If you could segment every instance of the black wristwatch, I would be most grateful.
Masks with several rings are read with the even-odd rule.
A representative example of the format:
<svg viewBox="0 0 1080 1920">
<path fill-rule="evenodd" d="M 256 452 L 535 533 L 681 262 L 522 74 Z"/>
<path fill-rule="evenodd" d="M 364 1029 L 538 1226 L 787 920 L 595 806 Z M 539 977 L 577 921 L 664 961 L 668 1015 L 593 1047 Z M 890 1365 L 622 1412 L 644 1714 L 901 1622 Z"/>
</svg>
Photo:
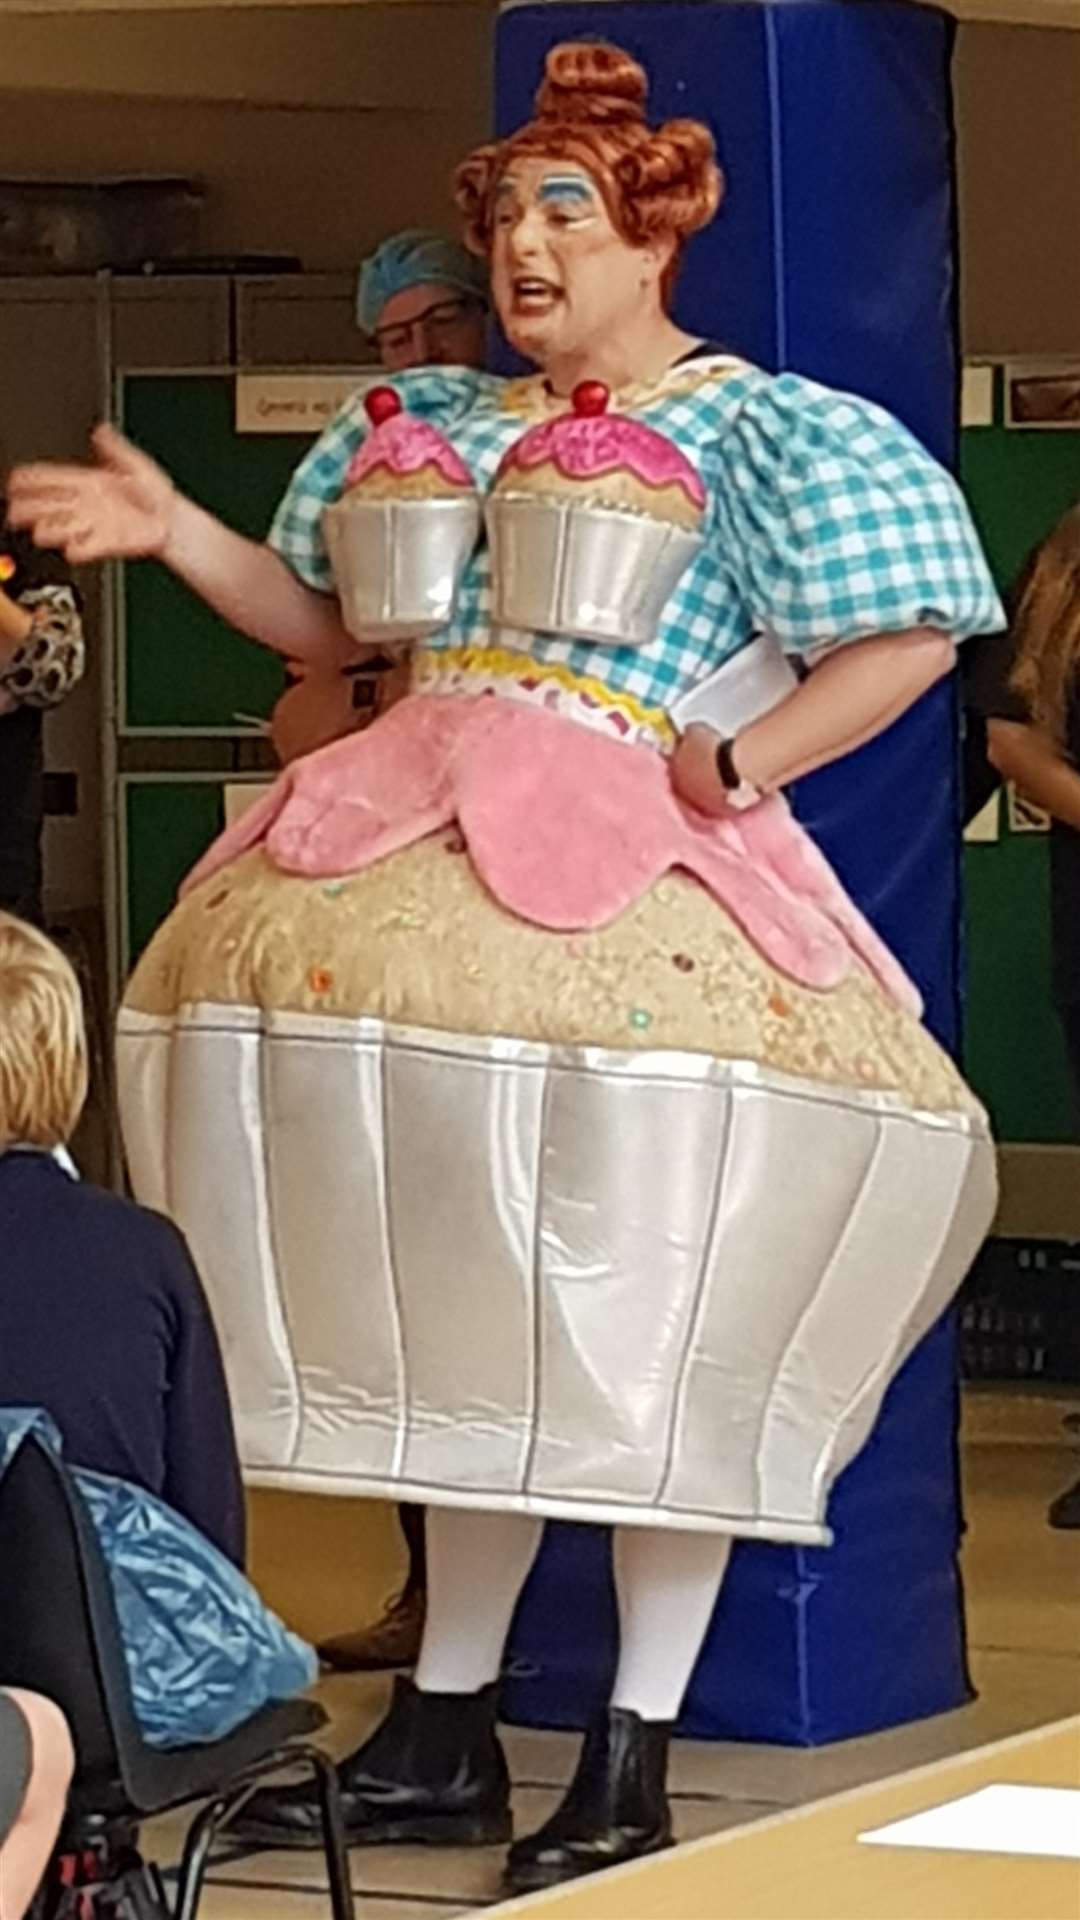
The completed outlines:
<svg viewBox="0 0 1080 1920">
<path fill-rule="evenodd" d="M 733 751 L 736 741 L 736 737 L 724 737 L 718 742 L 715 758 L 718 776 L 728 798 L 729 803 L 735 810 L 742 810 L 755 804 L 762 796 L 760 789 L 744 779 L 735 765 Z"/>
<path fill-rule="evenodd" d="M 715 756 L 718 775 L 723 786 L 729 792 L 737 790 L 743 782 L 734 764 L 733 751 L 735 743 L 734 737 L 724 737 L 718 743 Z"/>
</svg>

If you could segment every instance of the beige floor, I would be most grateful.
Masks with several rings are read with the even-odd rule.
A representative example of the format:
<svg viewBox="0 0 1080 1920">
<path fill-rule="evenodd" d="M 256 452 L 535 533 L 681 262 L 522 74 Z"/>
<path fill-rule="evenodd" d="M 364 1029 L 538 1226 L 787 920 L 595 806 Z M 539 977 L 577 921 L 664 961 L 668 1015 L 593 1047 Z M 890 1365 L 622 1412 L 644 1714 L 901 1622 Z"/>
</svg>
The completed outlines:
<svg viewBox="0 0 1080 1920">
<path fill-rule="evenodd" d="M 1080 1715 L 1037 1728 L 797 1807 L 783 1809 L 622 1868 L 497 1907 L 498 1920 L 666 1920 L 866 1920 L 1078 1920 L 1080 1882 L 1076 1859 L 1048 1853 L 1032 1857 L 1003 1845 L 987 1851 L 888 1844 L 865 1846 L 860 1840 L 894 1822 L 1002 1785 L 1080 1792 Z"/>
<path fill-rule="evenodd" d="M 680 1743 L 674 1753 L 672 1776 L 678 1837 L 696 1838 L 1054 1720 L 1080 1708 L 1080 1533 L 1053 1532 L 1044 1524 L 1047 1501 L 1080 1471 L 1080 1437 L 1065 1432 L 1068 1400 L 980 1390 L 967 1395 L 964 1458 L 970 1528 L 965 1559 L 973 1674 L 980 1698 L 960 1711 L 896 1731 L 811 1752 L 760 1746 Z M 394 1583 L 397 1550 L 392 1515 L 339 1503 L 262 1496 L 252 1511 L 256 1570 L 266 1593 L 303 1631 L 316 1635 L 354 1623 L 356 1610 Z M 351 1853 L 360 1920 L 448 1920 L 498 1901 L 499 1850 L 433 1851 L 386 1848 Z M 264 1853 L 217 1860 L 203 1905 L 202 1920 L 321 1920 L 329 1911 L 318 1859 L 304 1854 Z M 571 1736 L 509 1731 L 506 1740 L 514 1779 L 516 1827 L 527 1832 L 552 1808 L 572 1763 L 576 1742 Z M 324 1683 L 320 1693 L 332 1715 L 331 1740 L 336 1749 L 353 1745 L 380 1711 L 388 1687 L 385 1681 L 337 1679 Z M 174 1819 L 147 1830 L 148 1850 L 165 1863 L 175 1857 L 180 1826 Z"/>
</svg>

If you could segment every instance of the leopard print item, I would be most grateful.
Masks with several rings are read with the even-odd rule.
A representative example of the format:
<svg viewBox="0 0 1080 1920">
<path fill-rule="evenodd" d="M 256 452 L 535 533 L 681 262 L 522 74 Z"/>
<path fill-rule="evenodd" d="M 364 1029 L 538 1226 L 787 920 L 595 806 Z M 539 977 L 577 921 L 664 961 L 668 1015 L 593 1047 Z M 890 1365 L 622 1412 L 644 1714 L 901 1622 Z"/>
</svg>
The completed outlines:
<svg viewBox="0 0 1080 1920">
<path fill-rule="evenodd" d="M 63 584 L 25 590 L 19 597 L 19 604 L 32 613 L 34 622 L 30 633 L 0 672 L 0 686 L 22 705 L 45 709 L 59 704 L 79 682 L 85 669 L 85 647 L 80 613 L 73 589 Z"/>
</svg>

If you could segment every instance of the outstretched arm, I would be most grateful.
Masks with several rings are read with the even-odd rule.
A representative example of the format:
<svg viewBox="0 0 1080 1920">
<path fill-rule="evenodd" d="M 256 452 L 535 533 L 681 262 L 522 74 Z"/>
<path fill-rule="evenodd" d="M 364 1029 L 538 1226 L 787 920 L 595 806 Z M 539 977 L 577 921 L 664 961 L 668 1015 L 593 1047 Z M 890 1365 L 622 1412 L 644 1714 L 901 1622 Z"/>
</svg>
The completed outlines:
<svg viewBox="0 0 1080 1920">
<path fill-rule="evenodd" d="M 32 616 L 4 593 L 0 587 L 0 672 L 11 663 L 12 658 L 28 638 L 33 625 Z M 14 710 L 17 702 L 14 695 L 0 685 L 0 717 Z"/>
<path fill-rule="evenodd" d="M 179 495 L 166 539 L 158 557 L 234 628 L 278 653 L 318 667 L 339 667 L 357 656 L 357 647 L 342 626 L 337 599 L 306 586 L 271 547 L 238 534 L 191 501 Z"/>
<path fill-rule="evenodd" d="M 0 671 L 7 664 L 12 656 L 29 636 L 33 623 L 32 613 L 9 598 L 0 586 Z"/>
<path fill-rule="evenodd" d="M 154 558 L 166 565 L 233 627 L 272 650 L 315 665 L 332 666 L 356 657 L 356 647 L 342 626 L 336 600 L 307 587 L 269 547 L 237 533 L 180 493 L 162 469 L 110 426 L 100 426 L 94 436 L 95 466 L 33 464 L 14 470 L 8 488 L 8 516 L 12 525 L 29 529 L 38 545 L 59 548 L 71 563 L 82 564 L 107 558 Z"/>
<path fill-rule="evenodd" d="M 1052 741 L 1033 725 L 1005 719 L 991 718 L 987 724 L 987 746 L 990 762 L 1005 780 L 1011 780 L 1024 795 L 1059 821 L 1080 830 L 1080 773 L 1062 754 Z"/>
<path fill-rule="evenodd" d="M 882 732 L 952 667 L 956 653 L 951 638 L 935 629 L 914 629 L 849 644 L 829 652 L 784 701 L 740 732 L 733 750 L 736 769 L 744 780 L 764 791 L 776 789 L 860 746 Z M 719 815 L 729 803 L 715 763 L 719 736 L 709 727 L 698 725 L 687 728 L 672 757 L 671 775 L 677 792 L 701 811 Z"/>
</svg>

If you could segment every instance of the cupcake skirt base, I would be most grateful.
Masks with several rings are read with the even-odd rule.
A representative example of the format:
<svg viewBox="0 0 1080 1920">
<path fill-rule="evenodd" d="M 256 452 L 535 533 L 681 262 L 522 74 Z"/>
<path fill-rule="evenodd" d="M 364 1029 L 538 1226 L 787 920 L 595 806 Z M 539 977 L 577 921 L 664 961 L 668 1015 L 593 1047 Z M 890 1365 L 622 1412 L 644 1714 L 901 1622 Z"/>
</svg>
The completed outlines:
<svg viewBox="0 0 1080 1920">
<path fill-rule="evenodd" d="M 485 891 L 455 833 L 444 830 L 341 881 L 283 875 L 255 850 L 193 888 L 155 937 L 134 975 L 119 1026 L 119 1089 L 132 1178 L 139 1198 L 176 1218 L 203 1273 L 223 1342 L 245 1471 L 255 1484 L 825 1543 L 828 1488 L 869 1434 L 890 1378 L 961 1282 L 993 1213 L 994 1158 L 983 1113 L 926 1031 L 859 964 L 830 992 L 800 988 L 775 971 L 696 881 L 671 872 L 607 928 L 563 936 L 515 919 Z"/>
</svg>

